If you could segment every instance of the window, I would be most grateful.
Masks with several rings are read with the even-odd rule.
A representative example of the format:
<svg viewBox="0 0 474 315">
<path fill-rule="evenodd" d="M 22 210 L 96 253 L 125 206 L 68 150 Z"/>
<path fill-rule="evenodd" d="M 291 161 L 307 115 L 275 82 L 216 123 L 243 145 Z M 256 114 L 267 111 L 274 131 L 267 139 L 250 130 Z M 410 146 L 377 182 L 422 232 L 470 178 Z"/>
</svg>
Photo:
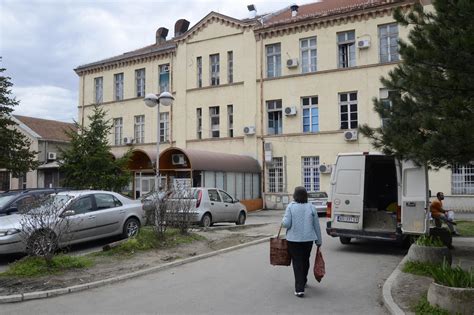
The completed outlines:
<svg viewBox="0 0 474 315">
<path fill-rule="evenodd" d="M 398 24 L 392 23 L 393 24 L 382 25 L 378 27 L 379 39 L 379 48 L 380 62 L 390 62 L 399 60 L 398 47 Z"/>
<path fill-rule="evenodd" d="M 121 206 L 121 202 L 114 197 L 113 195 L 105 194 L 95 194 L 94 197 L 95 195 L 96 206 L 97 210 L 113 208 L 120 206 Z"/>
<path fill-rule="evenodd" d="M 94 98 L 96 104 L 98 104 L 102 103 L 103 99 L 103 77 L 96 77 L 98 78 L 94 78 L 94 87 L 95 85 L 94 93 L 95 97 Z"/>
<path fill-rule="evenodd" d="M 267 133 L 271 135 L 272 134 L 281 134 L 282 132 L 282 101 L 280 100 L 272 100 L 266 102 L 267 107 L 268 121 L 268 126 Z"/>
<path fill-rule="evenodd" d="M 114 144 L 117 145 L 122 145 L 123 127 L 123 119 L 121 118 L 116 118 L 113 120 L 114 134 Z"/>
<path fill-rule="evenodd" d="M 227 54 L 227 63 L 228 69 L 227 77 L 228 75 L 228 80 L 227 80 L 229 84 L 232 83 L 233 83 L 233 51 L 228 51 Z"/>
<path fill-rule="evenodd" d="M 211 132 L 210 136 L 213 138 L 217 138 L 220 136 L 219 129 L 220 125 L 219 114 L 219 107 L 217 106 L 213 107 L 210 107 L 209 110 L 210 120 Z"/>
<path fill-rule="evenodd" d="M 145 95 L 145 69 L 139 69 L 135 71 L 136 92 L 136 97 L 144 97 Z"/>
<path fill-rule="evenodd" d="M 219 75 L 220 71 L 219 60 L 219 54 L 213 54 L 215 55 L 210 55 L 210 81 L 211 79 L 210 85 L 212 86 L 219 85 Z"/>
<path fill-rule="evenodd" d="M 140 143 L 144 143 L 144 118 L 145 116 L 144 115 L 134 116 L 134 129 L 135 143 L 139 144 Z"/>
<path fill-rule="evenodd" d="M 337 33 L 338 49 L 338 67 L 341 68 L 353 67 L 356 65 L 355 58 L 355 31 L 349 31 L 345 32 Z"/>
<path fill-rule="evenodd" d="M 222 198 L 223 202 L 228 203 L 233 203 L 233 199 L 230 195 L 225 192 L 221 190 L 219 191 Z"/>
<path fill-rule="evenodd" d="M 457 164 L 452 166 L 452 195 L 474 195 L 474 164 L 470 163 L 470 164 L 463 165 Z"/>
<path fill-rule="evenodd" d="M 233 105 L 228 105 L 227 107 L 227 111 L 228 123 L 227 121 L 228 127 L 228 137 L 233 137 Z"/>
<path fill-rule="evenodd" d="M 268 178 L 269 184 L 268 186 L 269 192 L 284 192 L 284 186 L 283 179 L 284 181 L 283 170 L 283 158 L 281 157 L 275 157 L 272 159 L 272 163 L 270 167 L 268 167 Z"/>
<path fill-rule="evenodd" d="M 201 88 L 202 86 L 202 57 L 197 57 L 197 62 L 196 60 L 197 68 L 197 87 Z"/>
<path fill-rule="evenodd" d="M 213 189 L 209 189 L 208 191 L 209 199 L 210 201 L 221 202 L 221 199 L 217 190 Z"/>
<path fill-rule="evenodd" d="M 278 44 L 266 45 L 266 50 L 267 70 L 267 76 L 268 78 L 277 77 L 281 76 L 281 43 L 276 43 Z"/>
<path fill-rule="evenodd" d="M 162 112 L 164 113 L 160 113 L 160 142 L 168 142 L 169 140 L 169 112 Z"/>
<path fill-rule="evenodd" d="M 316 95 L 311 97 L 302 97 L 303 119 L 303 132 L 319 132 L 319 121 L 318 98 Z"/>
<path fill-rule="evenodd" d="M 300 41 L 301 59 L 302 73 L 306 73 L 313 72 L 317 71 L 317 65 L 316 67 L 317 60 L 316 37 L 310 37 L 312 38 L 302 39 Z"/>
<path fill-rule="evenodd" d="M 196 112 L 197 126 L 197 139 L 202 139 L 202 110 L 201 108 L 197 108 Z"/>
<path fill-rule="evenodd" d="M 340 118 L 340 129 L 353 129 L 358 127 L 357 99 L 357 92 L 351 92 L 349 93 L 340 93 L 339 96 Z"/>
<path fill-rule="evenodd" d="M 389 121 L 388 111 L 390 111 L 393 105 L 392 100 L 393 98 L 397 96 L 397 93 L 399 96 L 399 93 L 395 91 L 390 91 L 387 89 L 380 89 L 379 96 L 380 94 L 380 100 L 382 103 L 387 113 L 382 113 L 381 117 L 382 121 L 381 122 L 381 126 L 382 128 L 386 126 Z"/>
<path fill-rule="evenodd" d="M 10 173 L 6 171 L 0 171 L 0 189 L 1 191 L 5 191 L 10 189 Z"/>
<path fill-rule="evenodd" d="M 86 196 L 75 201 L 67 208 L 70 210 L 74 210 L 76 215 L 77 214 L 83 214 L 94 210 L 92 201 L 91 196 Z"/>
<path fill-rule="evenodd" d="M 123 73 L 119 73 L 114 75 L 114 97 L 115 101 L 118 101 L 123 100 L 123 93 L 124 75 Z"/>
<path fill-rule="evenodd" d="M 320 189 L 320 183 L 319 160 L 319 156 L 312 156 L 310 157 L 302 157 L 302 177 L 303 185 L 308 192 L 319 191 Z"/>
<path fill-rule="evenodd" d="M 159 89 L 160 93 L 167 91 L 168 92 L 170 91 L 169 84 L 169 64 L 159 65 Z"/>
</svg>

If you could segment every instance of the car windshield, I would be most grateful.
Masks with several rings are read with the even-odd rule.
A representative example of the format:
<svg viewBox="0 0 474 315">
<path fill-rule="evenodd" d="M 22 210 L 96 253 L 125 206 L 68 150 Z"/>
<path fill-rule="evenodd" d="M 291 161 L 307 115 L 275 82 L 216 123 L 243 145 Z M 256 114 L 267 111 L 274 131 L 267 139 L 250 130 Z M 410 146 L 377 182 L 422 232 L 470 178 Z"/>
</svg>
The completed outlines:
<svg viewBox="0 0 474 315">
<path fill-rule="evenodd" d="M 16 194 L 10 194 L 12 195 L 8 195 L 0 196 L 0 208 L 2 208 L 17 196 Z"/>
<path fill-rule="evenodd" d="M 326 193 L 324 192 L 309 192 L 308 194 L 308 198 L 326 198 L 328 197 Z"/>
</svg>

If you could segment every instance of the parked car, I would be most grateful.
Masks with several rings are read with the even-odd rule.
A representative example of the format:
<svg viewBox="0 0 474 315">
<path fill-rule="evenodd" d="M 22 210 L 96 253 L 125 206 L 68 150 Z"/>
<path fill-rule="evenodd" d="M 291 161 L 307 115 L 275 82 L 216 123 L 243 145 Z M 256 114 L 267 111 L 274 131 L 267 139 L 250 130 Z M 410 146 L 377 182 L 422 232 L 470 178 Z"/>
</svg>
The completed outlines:
<svg viewBox="0 0 474 315">
<path fill-rule="evenodd" d="M 141 226 L 145 221 L 145 215 L 140 201 L 127 198 L 117 193 L 106 191 L 69 191 L 50 195 L 46 203 L 59 204 L 60 216 L 55 216 L 55 220 L 63 220 L 70 228 L 55 245 L 61 247 L 82 242 L 118 235 L 125 237 L 131 237 L 137 234 Z M 30 251 L 34 251 L 35 242 L 35 231 L 26 231 L 22 225 L 22 216 L 33 216 L 39 214 L 47 215 L 46 204 L 23 214 L 18 213 L 0 218 L 0 254 L 6 254 Z M 59 228 L 61 224 L 52 224 L 53 227 L 51 233 L 55 233 L 54 228 Z"/>
<path fill-rule="evenodd" d="M 317 192 L 308 192 L 308 202 L 314 205 L 319 215 L 320 214 L 326 214 L 327 204 L 328 200 L 328 196 L 326 192 L 319 191 Z"/>
<path fill-rule="evenodd" d="M 15 190 L 5 192 L 0 194 L 0 216 L 10 215 L 15 213 L 22 209 L 26 209 L 30 206 L 36 203 L 40 202 L 41 198 L 43 198 L 50 194 L 60 191 L 65 190 L 62 188 L 41 188 L 37 189 Z"/>
</svg>

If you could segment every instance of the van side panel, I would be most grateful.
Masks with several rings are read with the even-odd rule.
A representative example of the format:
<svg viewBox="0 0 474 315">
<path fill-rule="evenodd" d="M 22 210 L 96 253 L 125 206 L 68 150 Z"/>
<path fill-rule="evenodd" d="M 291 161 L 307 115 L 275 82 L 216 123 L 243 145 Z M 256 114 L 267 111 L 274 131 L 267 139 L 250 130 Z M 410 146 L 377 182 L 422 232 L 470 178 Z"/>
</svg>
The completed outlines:
<svg viewBox="0 0 474 315">
<path fill-rule="evenodd" d="M 332 202 L 332 227 L 338 229 L 362 230 L 363 226 L 363 200 L 365 168 L 365 155 L 351 155 L 349 156 L 338 156 L 331 184 L 332 190 L 332 194 L 331 198 Z"/>
</svg>

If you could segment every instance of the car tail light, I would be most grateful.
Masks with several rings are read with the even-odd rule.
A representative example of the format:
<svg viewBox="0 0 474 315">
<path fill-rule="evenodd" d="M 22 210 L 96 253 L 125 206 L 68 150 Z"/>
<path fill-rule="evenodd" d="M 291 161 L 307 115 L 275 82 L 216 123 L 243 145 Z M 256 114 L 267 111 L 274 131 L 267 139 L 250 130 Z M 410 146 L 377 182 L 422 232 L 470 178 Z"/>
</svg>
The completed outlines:
<svg viewBox="0 0 474 315">
<path fill-rule="evenodd" d="M 199 190 L 198 193 L 196 204 L 196 208 L 199 208 L 202 198 L 202 190 Z"/>
<path fill-rule="evenodd" d="M 400 223 L 401 221 L 401 207 L 399 204 L 397 207 L 396 218 L 397 216 L 397 222 Z"/>
<path fill-rule="evenodd" d="M 327 218 L 331 218 L 332 212 L 332 202 L 327 202 L 326 216 Z"/>
</svg>

